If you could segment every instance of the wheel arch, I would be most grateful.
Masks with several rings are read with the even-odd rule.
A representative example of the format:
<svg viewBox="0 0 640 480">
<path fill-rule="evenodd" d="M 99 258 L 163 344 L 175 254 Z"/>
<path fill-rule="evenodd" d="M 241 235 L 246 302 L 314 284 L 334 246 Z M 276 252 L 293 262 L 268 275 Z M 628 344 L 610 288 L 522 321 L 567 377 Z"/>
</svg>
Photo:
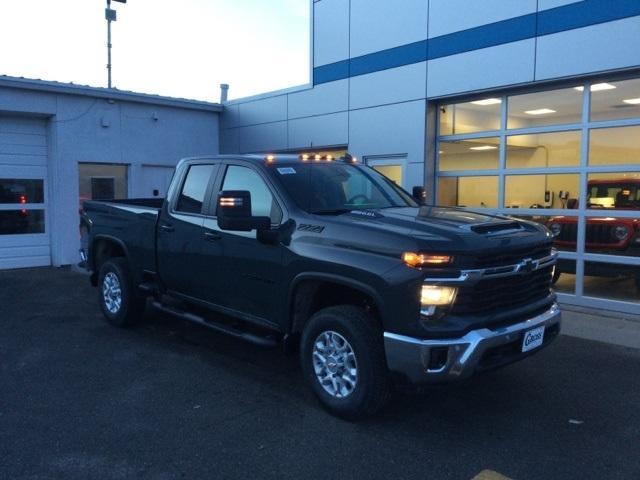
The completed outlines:
<svg viewBox="0 0 640 480">
<path fill-rule="evenodd" d="M 296 335 L 300 333 L 311 316 L 320 309 L 335 305 L 348 304 L 361 306 L 370 311 L 380 322 L 382 313 L 382 298 L 374 288 L 369 285 L 350 278 L 328 273 L 316 272 L 302 273 L 295 277 L 291 284 L 288 295 L 288 322 L 286 330 L 289 334 Z"/>
<path fill-rule="evenodd" d="M 89 249 L 90 268 L 92 272 L 91 277 L 91 281 L 94 286 L 97 285 L 97 276 L 102 264 L 109 259 L 115 257 L 123 257 L 128 260 L 129 256 L 129 252 L 124 242 L 118 238 L 108 235 L 101 234 L 93 237 Z"/>
</svg>

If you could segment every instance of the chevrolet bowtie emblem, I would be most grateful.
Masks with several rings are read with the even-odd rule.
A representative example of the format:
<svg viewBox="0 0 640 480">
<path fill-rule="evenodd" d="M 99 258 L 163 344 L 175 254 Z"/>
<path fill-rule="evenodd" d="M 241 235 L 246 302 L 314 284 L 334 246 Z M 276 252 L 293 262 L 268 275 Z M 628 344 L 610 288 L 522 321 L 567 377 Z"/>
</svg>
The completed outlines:
<svg viewBox="0 0 640 480">
<path fill-rule="evenodd" d="M 516 272 L 527 273 L 531 272 L 537 268 L 538 264 L 538 262 L 530 258 L 527 258 L 517 264 L 516 268 Z"/>
</svg>

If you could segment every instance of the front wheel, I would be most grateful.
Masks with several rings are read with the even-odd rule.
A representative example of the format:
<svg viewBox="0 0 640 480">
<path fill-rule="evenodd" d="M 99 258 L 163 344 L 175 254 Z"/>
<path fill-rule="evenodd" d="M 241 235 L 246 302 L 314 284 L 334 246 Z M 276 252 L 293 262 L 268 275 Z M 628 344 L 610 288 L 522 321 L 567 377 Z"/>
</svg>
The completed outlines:
<svg viewBox="0 0 640 480">
<path fill-rule="evenodd" d="M 133 287 L 128 265 L 124 257 L 115 257 L 106 261 L 100 268 L 98 283 L 98 293 L 99 301 L 103 314 L 110 323 L 116 326 L 123 327 L 129 326 L 141 320 L 144 314 L 146 299 L 136 294 Z"/>
<path fill-rule="evenodd" d="M 301 340 L 301 363 L 304 374 L 312 389 L 324 407 L 334 415 L 351 420 L 356 420 L 373 414 L 383 407 L 389 396 L 389 381 L 384 352 L 383 333 L 377 326 L 374 318 L 362 308 L 347 305 L 324 308 L 313 315 L 304 329 Z"/>
</svg>

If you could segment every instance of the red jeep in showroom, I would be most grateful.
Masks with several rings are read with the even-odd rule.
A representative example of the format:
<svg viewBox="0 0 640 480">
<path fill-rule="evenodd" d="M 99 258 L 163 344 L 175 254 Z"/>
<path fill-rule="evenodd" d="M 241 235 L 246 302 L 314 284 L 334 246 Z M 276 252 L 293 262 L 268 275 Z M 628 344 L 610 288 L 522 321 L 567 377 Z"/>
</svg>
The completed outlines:
<svg viewBox="0 0 640 480">
<path fill-rule="evenodd" d="M 585 247 L 587 252 L 592 253 L 633 256 L 640 256 L 640 218 L 617 218 L 606 215 L 606 210 L 640 210 L 640 178 L 623 178 L 619 179 L 607 179 L 589 180 L 587 198 L 589 209 L 598 209 L 603 211 L 602 217 L 587 217 Z M 550 219 L 547 225 L 555 237 L 554 245 L 561 250 L 575 250 L 577 239 L 577 217 L 557 216 Z M 585 262 L 585 275 L 607 277 L 632 276 L 635 280 L 637 290 L 640 294 L 640 267 L 631 265 Z M 555 282 L 563 272 L 575 274 L 575 261 L 559 258 L 554 277 Z"/>
</svg>

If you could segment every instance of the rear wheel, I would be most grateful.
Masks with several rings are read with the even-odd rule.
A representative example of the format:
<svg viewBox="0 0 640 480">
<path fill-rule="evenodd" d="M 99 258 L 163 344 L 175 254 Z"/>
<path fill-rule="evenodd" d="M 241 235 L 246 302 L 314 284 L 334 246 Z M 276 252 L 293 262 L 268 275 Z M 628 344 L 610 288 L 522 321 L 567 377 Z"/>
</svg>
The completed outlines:
<svg viewBox="0 0 640 480">
<path fill-rule="evenodd" d="M 103 314 L 110 323 L 116 326 L 125 327 L 134 324 L 141 320 L 144 314 L 146 299 L 136 294 L 134 290 L 126 259 L 122 257 L 115 257 L 104 262 L 99 271 L 98 286 L 99 301 Z"/>
<path fill-rule="evenodd" d="M 305 328 L 301 340 L 301 363 L 306 379 L 324 407 L 334 415 L 347 419 L 356 420 L 373 414 L 383 407 L 389 396 L 389 381 L 384 350 L 382 330 L 376 326 L 375 319 L 362 308 L 347 305 L 322 309 L 310 319 Z"/>
</svg>

